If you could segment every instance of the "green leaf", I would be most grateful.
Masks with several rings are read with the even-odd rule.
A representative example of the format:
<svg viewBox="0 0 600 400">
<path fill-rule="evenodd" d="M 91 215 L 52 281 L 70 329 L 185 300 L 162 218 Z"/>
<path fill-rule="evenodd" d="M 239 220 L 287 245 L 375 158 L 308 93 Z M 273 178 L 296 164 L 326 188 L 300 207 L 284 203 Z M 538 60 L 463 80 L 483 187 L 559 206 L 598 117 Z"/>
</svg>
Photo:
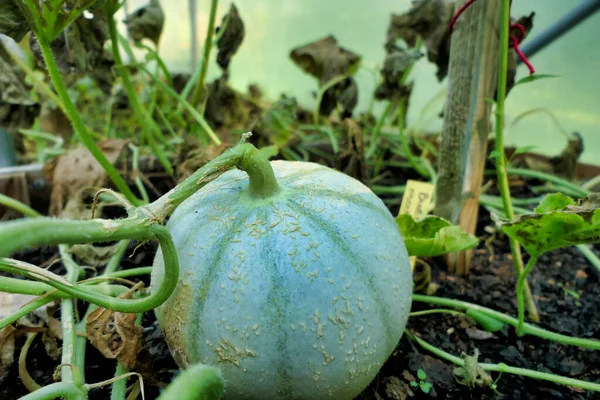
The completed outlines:
<svg viewBox="0 0 600 400">
<path fill-rule="evenodd" d="M 461 230 L 459 226 L 454 226 L 444 219 L 436 216 L 428 216 L 416 222 L 411 215 L 405 214 L 397 216 L 396 221 L 405 242 L 409 255 L 418 257 L 437 256 L 452 252 L 460 251 L 469 249 L 477 245 L 478 241 L 476 237 Z"/>
<path fill-rule="evenodd" d="M 504 155 L 503 154 L 503 153 L 496 150 L 492 150 L 494 151 L 491 151 L 489 157 L 487 158 L 492 159 L 498 158 Z"/>
<path fill-rule="evenodd" d="M 497 319 L 491 317 L 481 312 L 471 309 L 466 310 L 466 315 L 470 317 L 477 322 L 477 324 L 481 326 L 485 331 L 490 332 L 496 332 L 502 329 L 505 325 L 505 323 Z"/>
<path fill-rule="evenodd" d="M 260 149 L 260 151 L 263 155 L 265 158 L 270 159 L 278 154 L 279 154 L 279 150 L 278 146 L 274 145 L 264 147 Z"/>
<path fill-rule="evenodd" d="M 514 153 L 514 155 L 525 153 L 526 153 L 533 149 L 537 147 L 538 146 L 528 145 L 530 146 L 525 146 L 517 148 Z"/>
<path fill-rule="evenodd" d="M 429 382 L 420 382 L 420 388 L 423 393 L 428 394 L 430 391 L 432 387 L 432 384 Z"/>
<path fill-rule="evenodd" d="M 424 380 L 428 377 L 423 369 L 420 369 L 417 371 L 417 375 L 420 380 Z"/>
<path fill-rule="evenodd" d="M 573 200 L 564 195 L 552 194 L 545 197 L 533 213 L 521 215 L 513 221 L 497 221 L 498 226 L 510 237 L 517 241 L 534 257 L 549 251 L 580 244 L 600 243 L 600 193 L 595 193 L 579 200 L 575 206 Z"/>
<path fill-rule="evenodd" d="M 576 204 L 573 199 L 561 193 L 554 193 L 548 195 L 544 197 L 534 211 L 536 213 L 541 214 L 564 209 L 565 207 Z"/>
<path fill-rule="evenodd" d="M 534 74 L 523 78 L 517 81 L 513 86 L 513 88 L 517 86 L 518 85 L 533 82 L 542 79 L 551 78 L 555 78 L 559 76 L 557 75 L 545 74 Z"/>
<path fill-rule="evenodd" d="M 417 385 L 419 384 L 415 381 L 410 381 L 410 386 L 415 387 L 419 386 Z"/>
</svg>

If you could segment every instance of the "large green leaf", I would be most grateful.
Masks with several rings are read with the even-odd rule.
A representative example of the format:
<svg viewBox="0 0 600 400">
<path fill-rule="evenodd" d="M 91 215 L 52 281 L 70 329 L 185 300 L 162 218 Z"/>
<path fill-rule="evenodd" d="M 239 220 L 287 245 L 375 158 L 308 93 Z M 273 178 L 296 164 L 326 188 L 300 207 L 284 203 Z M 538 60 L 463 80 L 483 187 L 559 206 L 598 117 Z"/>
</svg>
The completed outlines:
<svg viewBox="0 0 600 400">
<path fill-rule="evenodd" d="M 572 199 L 562 194 L 552 194 L 545 197 L 533 213 L 521 215 L 513 221 L 507 221 L 497 220 L 497 224 L 507 235 L 516 240 L 533 256 L 538 256 L 543 253 L 556 249 L 581 244 L 600 243 L 600 194 L 594 193 L 576 203 Z"/>
<path fill-rule="evenodd" d="M 424 257 L 429 256 L 437 256 L 452 252 L 460 251 L 469 249 L 477 245 L 478 239 L 474 236 L 462 231 L 459 226 L 454 226 L 445 219 L 435 216 L 428 216 L 417 221 L 409 214 L 402 214 L 397 217 L 396 221 L 401 233 L 410 256 Z"/>
</svg>

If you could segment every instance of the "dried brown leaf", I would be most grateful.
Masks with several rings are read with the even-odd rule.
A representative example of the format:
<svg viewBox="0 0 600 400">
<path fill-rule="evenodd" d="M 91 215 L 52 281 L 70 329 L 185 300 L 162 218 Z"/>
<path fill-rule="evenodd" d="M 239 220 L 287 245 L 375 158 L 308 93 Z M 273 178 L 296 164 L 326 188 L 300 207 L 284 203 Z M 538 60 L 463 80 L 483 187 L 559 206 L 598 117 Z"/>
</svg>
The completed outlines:
<svg viewBox="0 0 600 400">
<path fill-rule="evenodd" d="M 220 36 L 217 42 L 218 53 L 217 56 L 217 64 L 225 71 L 227 71 L 232 57 L 236 53 L 244 39 L 245 31 L 244 24 L 239 14 L 237 7 L 232 3 L 228 14 L 223 17 L 223 25 L 227 19 L 224 32 L 219 32 L 222 27 L 217 28 L 217 32 Z"/>
<path fill-rule="evenodd" d="M 398 378 L 394 376 L 391 376 L 385 379 L 385 390 L 386 394 L 390 399 L 397 400 L 405 400 L 409 397 L 415 396 L 413 392 L 408 384 L 402 381 Z"/>
<path fill-rule="evenodd" d="M 36 296 L 21 294 L 17 294 L 2 292 L 0 292 L 0 318 L 4 318 L 10 315 L 16 311 L 24 305 L 36 298 Z"/>
<path fill-rule="evenodd" d="M 488 387 L 493 383 L 491 376 L 479 365 L 478 360 L 479 353 L 476 348 L 472 357 L 464 353 L 461 354 L 461 357 L 465 362 L 463 366 L 454 368 L 453 373 L 457 383 L 470 387 Z"/>
<path fill-rule="evenodd" d="M 384 62 L 383 68 L 381 69 L 382 81 L 375 91 L 375 98 L 379 100 L 388 99 L 388 100 L 397 99 L 403 99 L 406 105 L 412 89 L 412 85 L 401 84 L 401 80 L 407 69 L 415 62 L 422 57 L 422 53 L 402 49 L 398 49 L 387 55 Z"/>
<path fill-rule="evenodd" d="M 318 79 L 321 87 L 333 79 L 342 76 L 349 76 L 329 88 L 324 94 L 321 102 L 319 111 L 321 115 L 329 115 L 339 103 L 344 109 L 344 117 L 349 116 L 356 105 L 358 98 L 358 93 L 356 83 L 352 77 L 360 65 L 361 57 L 354 53 L 339 46 L 336 40 L 332 35 L 292 50 L 290 57 L 299 68 Z"/>
<path fill-rule="evenodd" d="M 520 154 L 514 158 L 513 163 L 515 167 L 521 167 L 556 175 L 569 180 L 574 180 L 578 161 L 584 149 L 583 139 L 578 132 L 574 132 L 571 136 L 566 146 L 560 154 L 550 158 L 542 157 L 536 154 Z"/>
<path fill-rule="evenodd" d="M 245 113 L 244 106 L 241 104 L 239 96 L 235 90 L 228 86 L 227 81 L 227 77 L 224 76 L 210 83 L 204 93 L 208 94 L 205 107 L 205 117 L 216 129 L 233 126 L 244 118 L 243 115 Z"/>
<path fill-rule="evenodd" d="M 387 34 L 386 51 L 392 53 L 399 48 L 395 44 L 397 39 L 403 39 L 410 48 L 414 48 L 418 37 L 422 37 L 427 51 L 428 60 L 438 66 L 437 78 L 441 81 L 447 74 L 450 45 L 450 38 L 449 23 L 454 13 L 454 2 L 445 0 L 423 0 L 407 12 L 400 15 L 392 15 Z"/>
<path fill-rule="evenodd" d="M 340 75 L 351 75 L 358 66 L 361 59 L 359 56 L 352 52 L 339 46 L 336 39 L 332 35 L 292 50 L 290 56 L 297 66 L 307 73 L 318 79 L 321 85 Z"/>
<path fill-rule="evenodd" d="M 0 383 L 4 379 L 6 375 L 9 371 L 14 361 L 15 341 L 15 335 L 16 329 L 11 325 L 9 325 L 4 328 L 0 330 Z"/>
<path fill-rule="evenodd" d="M 88 265 L 94 267 L 102 266 L 107 264 L 112 256 L 117 252 L 119 246 L 118 242 L 108 246 L 97 246 L 90 244 L 80 244 L 72 245 L 70 249 L 71 253 L 77 257 L 82 264 Z"/>
<path fill-rule="evenodd" d="M 466 332 L 467 336 L 471 339 L 478 340 L 487 340 L 497 337 L 491 332 L 489 332 L 469 327 L 470 328 L 466 328 Z"/>
<path fill-rule="evenodd" d="M 18 57 L 23 56 L 19 52 L 18 46 L 12 45 L 8 48 L 9 44 L 4 42 L 4 40 L 0 40 L 0 103 L 5 103 L 19 105 L 30 106 L 36 103 L 30 97 L 30 91 L 31 87 L 25 83 L 25 75 L 15 63 L 9 53 L 9 50 Z"/>
<path fill-rule="evenodd" d="M 114 312 L 103 307 L 99 307 L 87 316 L 86 323 L 86 330 L 88 338 L 93 346 L 97 348 L 101 354 L 110 359 L 117 359 L 127 369 L 131 369 L 135 366 L 138 353 L 142 350 L 143 328 L 135 323 L 137 316 L 136 314 Z M 130 291 L 118 297 L 123 298 L 130 297 L 132 291 Z"/>
<path fill-rule="evenodd" d="M 550 162 L 556 175 L 569 180 L 574 180 L 577 163 L 584 150 L 583 137 L 577 132 L 575 132 L 568 141 L 567 145 L 560 155 L 555 157 L 550 158 Z"/>
<path fill-rule="evenodd" d="M 340 152 L 335 155 L 335 168 L 360 181 L 366 183 L 368 179 L 367 168 L 364 151 L 364 145 L 362 131 L 359 126 L 354 120 L 347 118 L 344 122 L 343 136 L 340 142 Z"/>
<path fill-rule="evenodd" d="M 224 143 L 218 146 L 213 144 L 206 145 L 197 138 L 193 136 L 188 136 L 184 138 L 184 142 L 181 150 L 178 156 L 179 162 L 177 168 L 177 177 L 179 182 L 181 182 L 207 163 L 222 154 L 229 146 L 228 144 Z"/>
<path fill-rule="evenodd" d="M 42 341 L 44 345 L 45 350 L 49 357 L 56 361 L 61 358 L 61 348 L 58 342 L 58 338 L 47 332 L 42 333 Z"/>
<path fill-rule="evenodd" d="M 105 186 L 107 179 L 106 173 L 102 167 L 91 154 L 87 148 L 76 148 L 64 154 L 48 163 L 44 166 L 44 172 L 49 182 L 53 184 L 50 209 L 49 211 L 50 215 L 60 215 L 65 206 L 65 202 L 85 187 L 100 187 Z M 120 139 L 110 139 L 98 143 L 99 150 L 104 154 L 111 164 L 115 163 L 121 154 L 128 141 Z"/>
<path fill-rule="evenodd" d="M 108 91 L 106 85 L 113 81 L 110 70 L 114 64 L 111 53 L 103 45 L 109 37 L 108 25 L 105 13 L 99 11 L 94 14 L 94 18 L 90 19 L 80 16 L 52 42 L 51 47 L 60 71 L 64 74 L 78 74 L 70 79 L 74 79 L 82 73 L 88 73 L 98 80 L 98 84 L 103 90 Z M 30 48 L 38 65 L 44 69 L 45 66 L 39 43 L 34 34 L 30 36 Z"/>
</svg>

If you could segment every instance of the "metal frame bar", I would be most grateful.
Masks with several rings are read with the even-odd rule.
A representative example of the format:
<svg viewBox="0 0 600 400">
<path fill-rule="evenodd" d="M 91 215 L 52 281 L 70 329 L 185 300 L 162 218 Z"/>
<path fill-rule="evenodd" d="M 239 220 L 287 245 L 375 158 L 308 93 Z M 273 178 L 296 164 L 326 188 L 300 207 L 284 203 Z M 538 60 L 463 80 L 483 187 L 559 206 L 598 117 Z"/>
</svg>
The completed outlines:
<svg viewBox="0 0 600 400">
<path fill-rule="evenodd" d="M 521 51 L 528 57 L 531 57 L 572 29 L 600 10 L 600 0 L 586 0 L 574 8 L 553 24 L 548 28 L 530 40 L 526 40 L 521 47 Z M 516 63 L 521 64 L 522 60 L 518 59 Z"/>
</svg>

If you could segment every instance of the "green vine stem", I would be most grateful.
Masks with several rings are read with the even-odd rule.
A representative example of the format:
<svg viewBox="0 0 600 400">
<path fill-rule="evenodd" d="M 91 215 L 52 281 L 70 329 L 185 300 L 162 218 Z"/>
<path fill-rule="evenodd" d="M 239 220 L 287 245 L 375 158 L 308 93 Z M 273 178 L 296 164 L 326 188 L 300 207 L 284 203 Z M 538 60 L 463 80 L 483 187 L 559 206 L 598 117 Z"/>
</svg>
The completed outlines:
<svg viewBox="0 0 600 400">
<path fill-rule="evenodd" d="M 134 175 L 134 181 L 137 188 L 142 198 L 145 203 L 149 203 L 150 202 L 148 194 L 144 186 L 140 177 L 141 173 L 139 169 L 139 159 L 140 155 L 139 148 L 133 144 L 129 142 L 128 146 L 132 153 L 132 172 Z"/>
<path fill-rule="evenodd" d="M 51 286 L 44 283 L 0 276 L 0 292 L 25 294 L 26 295 L 40 296 L 44 295 L 49 296 L 54 296 L 53 300 L 61 298 L 71 298 L 72 296 L 66 293 L 57 290 Z M 101 282 L 115 278 L 123 278 L 140 275 L 150 274 L 152 267 L 139 267 L 107 274 L 100 277 L 91 278 L 85 281 L 80 282 L 77 284 L 90 285 L 90 291 L 92 290 L 107 294 L 120 294 L 127 289 L 120 285 L 91 286 Z M 0 270 L 4 267 L 10 268 L 14 262 L 23 263 L 17 260 L 2 258 L 0 261 Z M 36 267 L 34 266 L 27 266 L 28 270 Z"/>
<path fill-rule="evenodd" d="M 154 132 L 158 131 L 159 136 L 162 133 L 147 111 L 142 105 L 132 83 L 128 73 L 122 61 L 119 48 L 119 37 L 114 19 L 114 15 L 119 5 L 116 6 L 110 2 L 106 4 L 105 8 L 111 41 L 113 57 L 115 61 L 116 67 L 123 83 L 123 86 L 127 94 L 130 104 L 143 132 L 144 137 L 148 142 L 153 152 L 158 158 L 161 164 L 170 175 L 173 175 L 174 171 L 168 159 L 161 148 L 156 142 L 154 136 Z"/>
<path fill-rule="evenodd" d="M 441 306 L 449 307 L 462 310 L 473 310 L 484 314 L 488 317 L 501 321 L 514 327 L 517 327 L 519 323 L 518 319 L 497 311 L 475 304 L 458 300 L 444 298 L 417 294 L 413 294 L 413 301 Z M 524 322 L 522 330 L 523 334 L 527 334 L 564 344 L 600 350 L 600 341 L 596 340 L 573 337 L 552 332 Z"/>
<path fill-rule="evenodd" d="M 525 298 L 524 287 L 527 277 L 530 273 L 535 265 L 538 257 L 531 255 L 531 256 L 524 270 L 518 278 L 517 283 L 516 289 L 518 308 L 518 324 L 516 328 L 517 335 L 522 336 L 524 332 L 523 333 L 525 314 Z"/>
<path fill-rule="evenodd" d="M 269 176 L 273 173 L 269 163 L 259 150 L 249 143 L 240 143 L 212 161 L 206 164 L 172 190 L 167 193 L 150 205 L 144 208 L 159 221 L 161 221 L 173 212 L 178 205 L 207 183 L 215 179 L 223 173 L 232 168 L 237 167 L 244 170 L 249 174 L 250 180 L 250 186 L 257 185 L 259 181 L 269 182 Z M 244 134 L 243 139 L 244 140 L 251 134 Z M 239 162 L 246 157 L 244 165 Z M 258 189 L 259 193 L 264 189 Z"/>
<path fill-rule="evenodd" d="M 55 295 L 48 295 L 39 297 L 26 304 L 10 315 L 0 319 L 0 329 L 2 329 L 8 325 L 13 323 L 17 321 L 22 317 L 32 312 L 41 307 L 54 301 L 59 297 Z M 117 296 L 126 291 L 126 288 L 122 288 L 121 290 L 116 291 L 104 290 L 104 294 L 112 296 Z M 31 283 L 37 283 L 35 282 L 28 282 Z"/>
<path fill-rule="evenodd" d="M 157 307 L 169 297 L 176 285 L 179 274 L 177 254 L 169 232 L 161 223 L 182 202 L 195 192 L 227 170 L 237 167 L 249 173 L 249 194 L 263 198 L 274 194 L 279 190 L 273 171 L 266 157 L 252 145 L 243 142 L 250 134 L 244 134 L 241 143 L 205 165 L 169 192 L 150 205 L 130 209 L 128 218 L 117 220 L 71 220 L 40 217 L 10 221 L 0 225 L 0 257 L 9 256 L 20 249 L 46 245 L 88 243 L 132 239 L 144 241 L 158 239 L 164 259 L 167 272 L 160 288 L 148 297 L 137 299 L 121 299 L 108 296 L 62 278 L 41 268 L 11 259 L 5 259 L 0 261 L 0 270 L 11 273 L 19 274 L 44 283 L 72 296 L 115 311 L 129 313 L 140 313 Z"/>
<path fill-rule="evenodd" d="M 163 60 L 160 56 L 157 50 L 155 50 L 141 42 L 138 42 L 134 44 L 138 48 L 146 50 L 148 54 L 149 58 L 155 60 L 159 69 L 164 75 L 167 82 L 170 87 L 173 87 L 173 82 L 172 77 L 166 65 Z"/>
<path fill-rule="evenodd" d="M 43 58 L 54 87 L 63 105 L 67 115 L 72 124 L 74 129 L 90 152 L 106 172 L 117 187 L 133 205 L 140 205 L 141 203 L 127 185 L 125 181 L 119 174 L 117 170 L 104 155 L 96 145 L 87 128 L 70 97 L 68 93 L 67 88 L 61 76 L 53 54 L 49 42 L 44 34 L 41 25 L 33 28 L 39 43 Z M 36 13 L 36 9 L 30 9 L 31 12 Z"/>
<path fill-rule="evenodd" d="M 504 116 L 508 63 L 509 39 L 510 11 L 510 0 L 502 0 L 502 7 L 500 35 L 500 43 L 497 94 L 496 108 L 495 137 L 495 150 L 500 155 L 496 161 L 496 169 L 499 188 L 503 202 L 506 215 L 510 220 L 514 219 L 514 214 L 507 174 L 506 169 L 506 158 L 504 152 L 504 139 L 503 132 Z M 513 239 L 509 238 L 516 274 L 519 277 L 523 274 L 524 268 L 521 250 L 519 243 Z M 539 314 L 535 305 L 531 290 L 526 280 L 524 286 L 524 293 L 527 310 L 531 319 L 537 323 L 539 320 Z"/>
<path fill-rule="evenodd" d="M 567 386 L 572 386 L 594 391 L 600 391 L 600 384 L 594 383 L 542 372 L 521 368 L 509 366 L 504 363 L 493 364 L 489 363 L 477 363 L 484 371 L 498 372 L 523 376 L 548 381 Z M 408 330 L 404 333 L 423 348 L 438 356 L 439 357 L 459 366 L 465 366 L 465 361 L 461 358 L 457 357 L 440 349 L 411 333 Z"/>
<path fill-rule="evenodd" d="M 434 314 L 449 314 L 455 316 L 466 316 L 466 314 L 462 312 L 446 309 L 429 309 L 431 310 L 426 310 L 413 312 L 409 313 L 409 317 L 416 317 Z"/>
<path fill-rule="evenodd" d="M 117 379 L 112 385 L 111 392 L 111 396 L 110 400 L 125 400 L 126 396 L 127 380 L 125 379 Z M 119 361 L 115 370 L 114 378 L 117 378 L 127 373 L 127 371 L 123 365 Z"/>
<path fill-rule="evenodd" d="M 563 187 L 571 193 L 580 197 L 584 197 L 590 194 L 589 190 L 581 186 L 554 175 L 539 171 L 523 168 L 507 167 L 506 171 L 508 175 L 515 175 L 523 177 L 535 178 L 543 181 L 547 181 Z M 485 171 L 485 175 L 489 176 L 497 174 L 494 171 Z"/>
<path fill-rule="evenodd" d="M 157 224 L 148 225 L 148 221 L 142 217 L 136 216 L 121 221 L 107 220 L 74 221 L 49 218 L 33 218 L 22 220 L 11 221 L 3 225 L 0 231 L 0 242 L 5 244 L 0 251 L 0 256 L 8 255 L 23 247 L 33 247 L 41 245 L 72 244 L 130 239 L 149 240 L 156 238 L 160 243 L 166 267 L 168 271 L 162 285 L 157 292 L 146 298 L 130 300 L 115 298 L 83 288 L 64 279 L 49 279 L 47 273 L 43 273 L 41 268 L 25 268 L 12 260 L 3 260 L 10 265 L 0 266 L 0 270 L 26 276 L 31 279 L 41 281 L 72 296 L 118 312 L 135 313 L 147 311 L 157 307 L 167 299 L 175 288 L 179 274 L 177 254 L 169 232 L 164 226 Z"/>
<path fill-rule="evenodd" d="M 200 76 L 192 96 L 191 103 L 194 107 L 197 107 L 202 99 L 202 95 L 208 70 L 208 65 L 213 42 L 212 40 L 215 28 L 215 22 L 218 5 L 218 0 L 211 0 L 211 5 L 209 19 L 205 41 L 204 43 L 203 56 L 202 62 L 200 68 Z"/>
<path fill-rule="evenodd" d="M 20 400 L 51 400 L 61 398 L 68 400 L 88 400 L 87 391 L 86 391 L 72 383 L 58 382 L 43 387 L 27 395 L 23 396 Z"/>
<path fill-rule="evenodd" d="M 192 400 L 196 399 L 211 400 L 219 400 L 224 389 L 225 385 L 225 381 L 219 369 L 218 368 L 202 364 L 194 364 L 188 368 L 175 378 L 171 383 L 161 394 L 157 400 Z"/>
<path fill-rule="evenodd" d="M 61 302 L 61 325 L 63 340 L 62 344 L 61 377 L 62 382 L 67 383 L 75 383 L 79 388 L 82 383 L 78 374 L 72 372 L 75 367 L 75 352 L 76 334 L 74 316 L 74 305 L 72 299 L 63 299 Z M 71 284 L 75 284 L 79 278 L 80 272 L 80 267 L 76 264 L 71 255 L 67 246 L 62 243 L 59 247 L 59 252 L 65 268 L 67 272 L 66 280 Z"/>
</svg>

